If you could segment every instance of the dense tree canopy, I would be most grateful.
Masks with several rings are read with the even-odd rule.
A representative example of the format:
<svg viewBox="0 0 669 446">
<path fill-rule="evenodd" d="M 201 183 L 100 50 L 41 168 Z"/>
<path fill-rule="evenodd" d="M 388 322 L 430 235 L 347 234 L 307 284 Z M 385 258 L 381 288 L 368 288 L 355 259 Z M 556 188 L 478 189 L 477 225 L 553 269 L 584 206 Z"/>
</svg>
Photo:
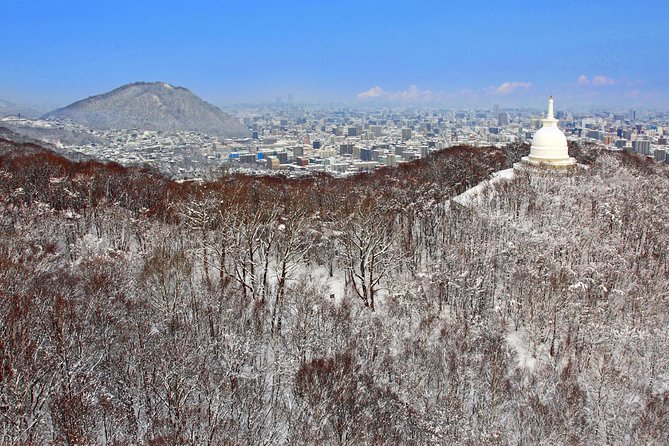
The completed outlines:
<svg viewBox="0 0 669 446">
<path fill-rule="evenodd" d="M 149 169 L 90 162 L 74 163 L 40 148 L 0 141 L 0 444 L 350 444 L 663 444 L 669 434 L 669 225 L 668 168 L 635 156 L 572 146 L 572 153 L 589 165 L 568 175 L 518 171 L 513 179 L 495 182 L 467 205 L 449 200 L 516 161 L 526 147 L 515 144 L 504 149 L 455 147 L 416 162 L 344 180 L 322 176 L 294 179 L 226 175 L 209 183 L 174 182 Z"/>
</svg>

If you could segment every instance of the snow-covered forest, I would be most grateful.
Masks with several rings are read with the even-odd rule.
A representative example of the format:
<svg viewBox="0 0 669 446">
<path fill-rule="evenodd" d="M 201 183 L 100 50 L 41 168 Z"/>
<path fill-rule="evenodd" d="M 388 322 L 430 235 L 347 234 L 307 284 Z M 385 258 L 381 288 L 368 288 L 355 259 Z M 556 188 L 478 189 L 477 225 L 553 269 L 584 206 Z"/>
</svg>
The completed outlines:
<svg viewBox="0 0 669 446">
<path fill-rule="evenodd" d="M 634 155 L 571 147 L 571 154 L 588 166 L 569 175 L 520 171 L 511 179 L 496 182 L 464 205 L 451 199 L 527 154 L 528 146 L 512 145 L 504 149 L 457 147 L 431 155 L 429 159 L 345 180 L 319 176 L 297 180 L 226 175 L 205 184 L 174 182 L 151 170 L 90 162 L 74 163 L 33 145 L 0 141 L 0 444 L 302 445 L 423 444 L 520 445 L 667 444 L 669 429 L 669 169 Z"/>
</svg>

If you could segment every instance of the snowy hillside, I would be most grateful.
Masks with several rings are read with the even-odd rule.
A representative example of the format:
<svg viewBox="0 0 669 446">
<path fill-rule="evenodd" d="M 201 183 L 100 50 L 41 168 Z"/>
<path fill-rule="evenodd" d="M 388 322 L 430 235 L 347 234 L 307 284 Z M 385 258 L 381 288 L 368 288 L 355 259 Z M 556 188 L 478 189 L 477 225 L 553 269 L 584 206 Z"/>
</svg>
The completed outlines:
<svg viewBox="0 0 669 446">
<path fill-rule="evenodd" d="M 216 107 L 206 102 L 185 88 L 172 86 L 162 82 L 139 82 L 125 85 L 106 93 L 87 98 L 46 114 L 45 118 L 66 118 L 94 129 L 133 129 L 156 130 L 172 132 L 183 131 L 196 131 L 228 137 L 237 136 L 248 136 L 245 128 L 236 120 Z"/>
<path fill-rule="evenodd" d="M 296 180 L 226 176 L 205 185 L 173 182 L 152 171 L 91 162 L 75 164 L 47 152 L 0 156 L 0 267 L 0 444 L 234 444 L 339 445 L 666 444 L 669 422 L 669 215 L 667 167 L 624 154 L 599 154 L 589 167 L 566 176 L 506 170 L 513 162 L 502 149 L 458 147 L 403 167 L 345 180 L 320 176 Z M 505 171 L 469 195 L 459 195 L 499 171 Z"/>
</svg>

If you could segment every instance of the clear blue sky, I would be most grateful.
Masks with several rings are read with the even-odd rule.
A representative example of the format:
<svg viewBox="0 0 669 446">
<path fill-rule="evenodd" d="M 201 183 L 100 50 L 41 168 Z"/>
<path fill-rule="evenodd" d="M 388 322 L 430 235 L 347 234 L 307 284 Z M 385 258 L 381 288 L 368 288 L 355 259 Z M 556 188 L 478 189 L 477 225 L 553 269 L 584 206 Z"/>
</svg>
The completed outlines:
<svg viewBox="0 0 669 446">
<path fill-rule="evenodd" d="M 0 0 L 0 98 L 26 103 L 62 105 L 135 81 L 162 81 L 185 87 L 218 106 L 238 102 L 268 102 L 292 92 L 296 102 L 334 101 L 355 104 L 389 103 L 463 105 L 486 105 L 490 104 L 543 106 L 545 95 L 552 94 L 566 106 L 667 107 L 669 96 L 669 1 L 462 1 L 249 1 L 192 1 Z"/>
</svg>

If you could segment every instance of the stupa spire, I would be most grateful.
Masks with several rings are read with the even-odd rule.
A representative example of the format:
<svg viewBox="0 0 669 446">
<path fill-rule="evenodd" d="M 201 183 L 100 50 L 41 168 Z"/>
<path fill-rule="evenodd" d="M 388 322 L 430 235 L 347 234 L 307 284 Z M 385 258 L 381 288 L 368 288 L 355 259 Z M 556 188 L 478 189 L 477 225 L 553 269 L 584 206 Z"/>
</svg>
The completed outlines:
<svg viewBox="0 0 669 446">
<path fill-rule="evenodd" d="M 541 120 L 543 121 L 543 126 L 546 127 L 557 127 L 558 120 L 554 118 L 553 96 L 552 98 L 552 94 L 549 98 L 548 105 L 548 111 L 545 119 Z"/>
</svg>

